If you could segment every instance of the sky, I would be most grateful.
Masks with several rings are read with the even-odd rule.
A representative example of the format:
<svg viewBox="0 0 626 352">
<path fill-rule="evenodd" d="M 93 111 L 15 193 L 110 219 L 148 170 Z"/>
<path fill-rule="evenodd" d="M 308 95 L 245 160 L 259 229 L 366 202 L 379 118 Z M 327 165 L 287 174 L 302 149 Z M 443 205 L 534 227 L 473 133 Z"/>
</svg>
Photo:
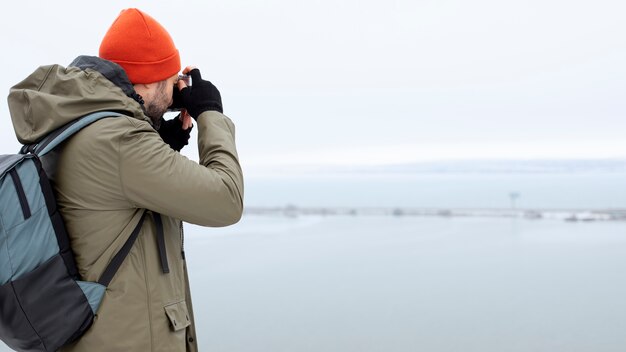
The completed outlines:
<svg viewBox="0 0 626 352">
<path fill-rule="evenodd" d="M 3 49 L 0 84 L 5 93 L 39 66 L 54 63 L 66 65 L 79 55 L 97 55 L 100 40 L 121 9 L 136 6 L 157 19 L 168 29 L 180 51 L 183 65 L 195 65 L 221 90 L 225 112 L 237 125 L 237 143 L 243 167 L 249 170 L 296 165 L 381 165 L 436 160 L 579 158 L 583 159 L 626 158 L 626 20 L 626 1 L 529 0 L 525 1 L 460 0 L 414 1 L 325 0 L 203 1 L 108 1 L 88 6 L 84 1 L 21 1 L 0 4 L 0 36 Z M 6 102 L 0 105 L 0 147 L 3 153 L 14 153 L 19 147 L 14 135 Z M 197 159 L 195 140 L 183 153 Z"/>
</svg>

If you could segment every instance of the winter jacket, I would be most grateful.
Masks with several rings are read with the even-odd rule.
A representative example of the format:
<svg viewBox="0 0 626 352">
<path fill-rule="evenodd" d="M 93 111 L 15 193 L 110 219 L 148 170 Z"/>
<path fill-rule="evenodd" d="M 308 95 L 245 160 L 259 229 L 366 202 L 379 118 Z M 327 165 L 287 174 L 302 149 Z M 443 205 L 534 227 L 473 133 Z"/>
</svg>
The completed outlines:
<svg viewBox="0 0 626 352">
<path fill-rule="evenodd" d="M 59 147 L 47 167 L 70 238 L 79 272 L 84 280 L 97 281 L 109 262 L 129 237 L 143 213 L 147 211 L 138 239 L 108 288 L 91 328 L 76 342 L 62 351 L 196 351 L 197 347 L 190 293 L 184 255 L 182 222 L 208 226 L 226 226 L 237 222 L 241 218 L 243 203 L 243 178 L 235 146 L 234 126 L 229 118 L 216 111 L 203 112 L 197 119 L 199 163 L 190 160 L 165 144 L 142 109 L 132 87 L 120 66 L 94 57 L 81 57 L 67 68 L 57 65 L 40 67 L 22 82 L 11 88 L 8 100 L 16 135 L 21 143 L 34 143 L 46 134 L 76 118 L 95 111 L 115 111 L 127 116 L 99 120 L 80 131 Z M 162 216 L 169 273 L 163 273 L 157 245 L 155 223 L 151 212 L 159 212 Z"/>
</svg>

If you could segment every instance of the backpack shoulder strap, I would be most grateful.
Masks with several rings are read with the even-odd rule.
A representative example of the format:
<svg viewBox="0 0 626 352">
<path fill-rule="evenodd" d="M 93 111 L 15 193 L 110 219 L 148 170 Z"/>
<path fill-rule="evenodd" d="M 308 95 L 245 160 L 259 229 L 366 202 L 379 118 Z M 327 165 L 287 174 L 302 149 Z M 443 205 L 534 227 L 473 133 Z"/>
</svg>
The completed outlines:
<svg viewBox="0 0 626 352">
<path fill-rule="evenodd" d="M 40 157 L 46 154 L 68 138 L 88 125 L 103 118 L 110 117 L 114 117 L 127 116 L 117 112 L 105 111 L 100 111 L 98 112 L 90 113 L 71 122 L 57 129 L 46 136 L 40 142 L 35 145 L 26 146 L 22 149 L 22 153 L 31 152 Z"/>
<path fill-rule="evenodd" d="M 102 285 L 107 287 L 117 272 L 127 255 L 129 254 L 132 247 L 138 236 L 144 221 L 146 211 L 144 211 L 138 223 L 134 229 L 130 236 L 119 251 L 115 255 L 111 260 L 100 277 L 98 283 Z"/>
<path fill-rule="evenodd" d="M 116 253 L 107 266 L 98 281 L 98 283 L 104 286 L 108 286 L 123 262 L 130 252 L 134 243 L 137 239 L 145 218 L 147 211 L 144 211 L 138 223 L 129 237 L 120 250 Z M 170 272 L 168 264 L 163 229 L 162 219 L 160 213 L 152 212 L 156 227 L 157 243 L 163 273 L 166 274 Z"/>
</svg>

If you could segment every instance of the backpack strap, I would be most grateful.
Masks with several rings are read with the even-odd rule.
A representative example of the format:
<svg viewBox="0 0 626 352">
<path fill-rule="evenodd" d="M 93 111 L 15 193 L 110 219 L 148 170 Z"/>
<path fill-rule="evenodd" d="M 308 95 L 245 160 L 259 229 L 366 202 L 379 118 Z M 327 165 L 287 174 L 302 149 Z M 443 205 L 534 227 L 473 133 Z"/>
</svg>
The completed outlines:
<svg viewBox="0 0 626 352">
<path fill-rule="evenodd" d="M 40 157 L 46 154 L 65 140 L 88 125 L 100 119 L 108 117 L 114 117 L 127 116 L 116 112 L 106 111 L 100 111 L 98 112 L 90 113 L 71 122 L 57 129 L 49 134 L 36 144 L 24 146 L 20 152 L 23 154 L 30 152 Z"/>
<path fill-rule="evenodd" d="M 146 211 L 144 211 L 139 221 L 130 236 L 120 250 L 115 255 L 108 265 L 98 281 L 98 283 L 104 286 L 108 286 L 132 248 L 132 247 L 138 236 L 146 215 Z M 157 239 L 157 244 L 163 273 L 165 274 L 169 273 L 169 268 L 167 259 L 162 220 L 160 213 L 152 212 L 155 223 Z"/>
<path fill-rule="evenodd" d="M 131 249 L 140 232 L 147 211 L 144 211 L 138 223 L 134 229 L 130 236 L 122 247 L 115 255 L 111 261 L 106 268 L 97 283 L 107 287 L 113 278 Z"/>
</svg>

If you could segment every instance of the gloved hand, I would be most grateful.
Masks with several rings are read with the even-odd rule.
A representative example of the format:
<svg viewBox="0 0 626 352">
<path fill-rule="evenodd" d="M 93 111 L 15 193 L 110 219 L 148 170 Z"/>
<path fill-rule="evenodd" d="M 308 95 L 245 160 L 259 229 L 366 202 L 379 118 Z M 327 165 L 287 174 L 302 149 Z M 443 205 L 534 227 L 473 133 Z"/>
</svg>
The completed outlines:
<svg viewBox="0 0 626 352">
<path fill-rule="evenodd" d="M 195 68 L 188 72 L 192 79 L 192 86 L 181 89 L 182 101 L 183 106 L 191 116 L 195 119 L 202 113 L 209 110 L 214 111 L 223 112 L 221 96 L 219 91 L 210 81 L 206 81 L 202 79 L 199 69 Z"/>
<path fill-rule="evenodd" d="M 169 144 L 172 149 L 179 151 L 186 145 L 187 145 L 190 138 L 190 134 L 193 127 L 191 127 L 185 130 L 183 128 L 183 123 L 181 120 L 181 115 L 179 115 L 175 118 L 170 120 L 165 120 L 162 116 L 160 126 L 158 132 L 165 143 Z"/>
<path fill-rule="evenodd" d="M 168 107 L 168 111 L 180 111 L 180 110 L 185 107 L 183 105 L 182 94 L 178 88 L 174 86 L 173 93 L 173 97 L 172 104 Z"/>
</svg>

